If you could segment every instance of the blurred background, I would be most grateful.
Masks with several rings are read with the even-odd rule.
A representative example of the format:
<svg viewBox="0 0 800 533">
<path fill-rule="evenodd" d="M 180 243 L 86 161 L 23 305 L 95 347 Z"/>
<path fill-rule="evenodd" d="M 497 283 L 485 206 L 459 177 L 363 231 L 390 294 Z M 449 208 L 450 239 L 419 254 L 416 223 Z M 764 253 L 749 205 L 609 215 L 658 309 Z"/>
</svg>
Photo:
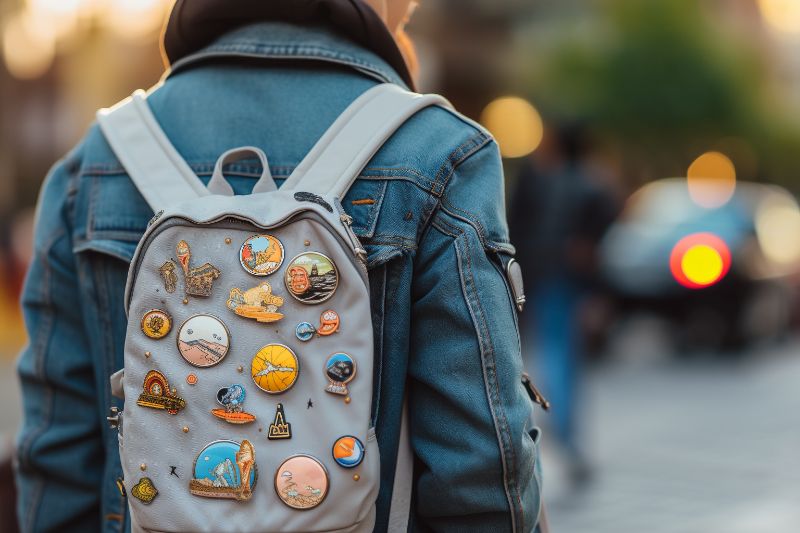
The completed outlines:
<svg viewBox="0 0 800 533">
<path fill-rule="evenodd" d="M 510 228 L 526 278 L 528 305 L 520 320 L 526 363 L 533 380 L 553 405 L 550 413 L 537 412 L 537 422 L 546 429 L 543 443 L 545 496 L 553 532 L 800 532 L 800 429 L 793 414 L 800 403 L 798 292 L 800 264 L 800 5 L 797 0 L 615 0 L 540 2 L 529 0 L 423 0 L 410 28 L 420 56 L 422 90 L 440 92 L 495 134 L 505 158 Z M 79 140 L 97 110 L 159 80 L 163 70 L 157 37 L 170 0 L 0 0 L 0 407 L 0 458 L 8 459 L 20 414 L 13 360 L 26 341 L 17 302 L 31 248 L 33 209 L 40 184 L 50 166 Z M 0 531 L 12 531 L 10 484 L 0 481 Z"/>
</svg>

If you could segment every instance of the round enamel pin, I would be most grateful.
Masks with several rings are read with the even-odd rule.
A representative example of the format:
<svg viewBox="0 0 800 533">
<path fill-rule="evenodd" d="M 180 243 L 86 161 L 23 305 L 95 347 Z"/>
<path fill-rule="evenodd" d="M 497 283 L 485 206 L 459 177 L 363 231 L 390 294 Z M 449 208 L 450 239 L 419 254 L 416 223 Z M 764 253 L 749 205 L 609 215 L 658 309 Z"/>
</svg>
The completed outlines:
<svg viewBox="0 0 800 533">
<path fill-rule="evenodd" d="M 328 473 L 323 464 L 312 456 L 300 454 L 290 457 L 281 464 L 276 471 L 275 478 L 275 489 L 278 496 L 284 504 L 294 509 L 303 510 L 311 509 L 319 505 L 327 495 L 329 487 L 329 480 Z"/>
<path fill-rule="evenodd" d="M 311 340 L 316 332 L 315 327 L 311 323 L 307 322 L 300 322 L 296 327 L 295 332 L 296 336 L 300 341 L 305 342 Z"/>
<path fill-rule="evenodd" d="M 248 501 L 251 497 L 257 481 L 257 470 L 254 447 L 248 440 L 244 440 L 240 443 L 230 440 L 220 440 L 208 444 L 196 457 L 193 468 L 193 478 L 190 482 L 189 486 L 191 494 L 202 497 L 228 499 L 234 499 L 240 501 Z"/>
<path fill-rule="evenodd" d="M 321 336 L 329 336 L 338 331 L 340 323 L 339 315 L 333 310 L 330 309 L 323 312 L 320 317 L 320 325 L 316 332 Z"/>
<path fill-rule="evenodd" d="M 270 344 L 261 348 L 253 358 L 251 364 L 251 375 L 256 385 L 262 390 L 270 394 L 280 394 L 291 388 L 295 383 L 299 374 L 299 361 L 292 349 L 280 344 Z"/>
<path fill-rule="evenodd" d="M 294 257 L 290 262 L 285 275 L 285 284 L 290 294 L 301 303 L 310 304 L 322 303 L 332 297 L 338 285 L 338 272 L 332 260 L 323 254 L 316 252 L 305 252 Z"/>
<path fill-rule="evenodd" d="M 363 443 L 355 437 L 351 436 L 343 436 L 334 443 L 332 450 L 332 454 L 335 462 L 340 466 L 344 468 L 355 468 L 362 462 L 365 454 L 365 449 Z"/>
<path fill-rule="evenodd" d="M 356 375 L 356 365 L 355 361 L 350 355 L 343 353 L 337 353 L 330 356 L 325 364 L 325 374 L 329 381 L 325 390 L 331 393 L 341 395 L 347 395 L 349 392 L 347 386 Z"/>
<path fill-rule="evenodd" d="M 164 311 L 158 309 L 154 309 L 145 313 L 141 321 L 141 329 L 147 337 L 154 339 L 162 339 L 171 331 L 172 325 L 172 320 L 169 314 Z"/>
<path fill-rule="evenodd" d="M 222 361 L 229 351 L 230 345 L 230 334 L 224 323 L 215 316 L 202 314 L 193 316 L 186 320 L 180 328 L 177 341 L 179 350 L 183 358 L 192 365 L 198 367 L 211 367 Z"/>
<path fill-rule="evenodd" d="M 244 387 L 239 384 L 235 384 L 219 389 L 216 396 L 217 401 L 223 408 L 212 409 L 211 414 L 231 424 L 247 424 L 256 420 L 256 416 L 244 411 L 243 406 L 246 395 Z"/>
<path fill-rule="evenodd" d="M 242 266 L 248 273 L 258 276 L 267 276 L 277 271 L 283 262 L 284 258 L 284 249 L 282 243 L 275 237 L 271 235 L 263 234 L 261 235 L 255 235 L 247 239 L 243 244 L 240 250 L 240 261 Z"/>
</svg>

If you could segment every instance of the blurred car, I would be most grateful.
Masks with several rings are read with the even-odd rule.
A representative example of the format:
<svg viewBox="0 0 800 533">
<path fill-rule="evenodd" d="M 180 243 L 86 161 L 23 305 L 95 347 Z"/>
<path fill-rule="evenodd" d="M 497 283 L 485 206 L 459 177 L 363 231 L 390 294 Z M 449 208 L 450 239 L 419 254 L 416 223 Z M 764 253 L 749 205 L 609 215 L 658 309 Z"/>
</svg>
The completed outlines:
<svg viewBox="0 0 800 533">
<path fill-rule="evenodd" d="M 794 197 L 781 187 L 750 182 L 739 182 L 718 207 L 703 207 L 693 199 L 687 179 L 673 178 L 649 183 L 631 195 L 621 215 L 605 235 L 599 250 L 602 273 L 624 312 L 649 311 L 664 317 L 674 326 L 682 347 L 739 348 L 752 341 L 779 336 L 788 330 L 792 320 L 797 274 L 800 269 L 800 210 Z"/>
</svg>

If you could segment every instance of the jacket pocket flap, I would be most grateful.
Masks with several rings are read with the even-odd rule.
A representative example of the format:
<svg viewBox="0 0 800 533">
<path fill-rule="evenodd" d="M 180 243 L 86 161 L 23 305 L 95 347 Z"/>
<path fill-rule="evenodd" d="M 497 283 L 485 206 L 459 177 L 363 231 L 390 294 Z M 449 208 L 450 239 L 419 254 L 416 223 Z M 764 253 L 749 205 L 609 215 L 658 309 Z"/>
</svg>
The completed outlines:
<svg viewBox="0 0 800 533">
<path fill-rule="evenodd" d="M 106 254 L 119 259 L 127 263 L 131 262 L 137 247 L 138 242 L 108 239 L 92 239 L 79 242 L 73 247 L 73 253 L 78 253 L 90 251 Z"/>
</svg>

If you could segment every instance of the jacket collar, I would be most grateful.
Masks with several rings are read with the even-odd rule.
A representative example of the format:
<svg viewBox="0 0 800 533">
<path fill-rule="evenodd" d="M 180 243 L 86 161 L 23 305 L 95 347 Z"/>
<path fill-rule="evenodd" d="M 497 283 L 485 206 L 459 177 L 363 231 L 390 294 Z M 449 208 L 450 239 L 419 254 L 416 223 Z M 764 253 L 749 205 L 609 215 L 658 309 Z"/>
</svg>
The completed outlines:
<svg viewBox="0 0 800 533">
<path fill-rule="evenodd" d="M 321 24 L 313 25 L 305 24 L 301 25 L 279 21 L 268 21 L 239 27 L 219 37 L 210 44 L 175 61 L 168 72 L 167 76 L 209 59 L 230 58 L 254 58 L 323 61 L 348 66 L 383 83 L 393 83 L 408 88 L 408 85 L 403 78 L 389 63 L 376 53 L 346 38 L 328 26 Z"/>
<path fill-rule="evenodd" d="M 174 64 L 210 44 L 223 35 L 242 26 L 258 22 L 279 21 L 290 22 L 300 26 L 320 25 L 339 31 L 350 40 L 377 54 L 411 87 L 414 83 L 404 58 L 393 36 L 376 12 L 363 0 L 176 0 L 165 28 L 162 41 L 165 57 L 170 64 Z"/>
</svg>

